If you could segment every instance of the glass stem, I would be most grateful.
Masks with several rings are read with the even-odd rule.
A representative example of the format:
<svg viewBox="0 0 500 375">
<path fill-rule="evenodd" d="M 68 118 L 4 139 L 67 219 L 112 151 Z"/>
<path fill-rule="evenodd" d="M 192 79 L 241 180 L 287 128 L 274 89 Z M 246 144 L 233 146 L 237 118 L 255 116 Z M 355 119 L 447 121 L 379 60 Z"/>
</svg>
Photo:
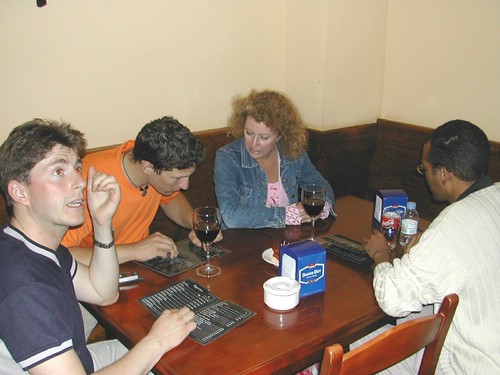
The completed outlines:
<svg viewBox="0 0 500 375">
<path fill-rule="evenodd" d="M 209 251 L 210 245 L 206 243 L 203 243 L 203 246 L 206 253 L 207 267 L 210 267 L 210 253 Z"/>
<path fill-rule="evenodd" d="M 315 237 L 315 218 L 311 218 L 311 239 L 313 240 L 317 239 Z"/>
</svg>

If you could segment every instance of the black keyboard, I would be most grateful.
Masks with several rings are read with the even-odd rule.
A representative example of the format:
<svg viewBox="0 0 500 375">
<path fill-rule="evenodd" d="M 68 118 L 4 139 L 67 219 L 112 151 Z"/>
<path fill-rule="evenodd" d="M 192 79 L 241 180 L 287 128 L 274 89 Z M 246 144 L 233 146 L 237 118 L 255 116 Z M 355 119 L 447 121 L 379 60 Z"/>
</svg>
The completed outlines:
<svg viewBox="0 0 500 375">
<path fill-rule="evenodd" d="M 362 247 L 360 243 L 341 235 L 332 235 L 317 238 L 318 242 L 324 247 L 327 252 L 343 259 L 354 263 L 359 265 L 370 264 L 373 262 L 371 258 Z"/>
</svg>

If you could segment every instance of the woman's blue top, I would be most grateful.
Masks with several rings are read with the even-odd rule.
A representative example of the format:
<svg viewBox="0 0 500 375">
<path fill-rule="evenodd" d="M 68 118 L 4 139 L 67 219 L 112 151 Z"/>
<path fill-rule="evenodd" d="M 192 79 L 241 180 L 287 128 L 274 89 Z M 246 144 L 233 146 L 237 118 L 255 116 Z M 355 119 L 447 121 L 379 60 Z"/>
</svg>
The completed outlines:
<svg viewBox="0 0 500 375">
<path fill-rule="evenodd" d="M 216 197 L 222 216 L 224 228 L 250 228 L 271 227 L 275 228 L 286 227 L 286 207 L 266 207 L 268 188 L 268 182 L 266 174 L 259 165 L 250 155 L 246 149 L 242 137 L 222 147 L 216 152 L 214 176 Z M 299 187 L 314 184 L 325 186 L 327 194 L 327 202 L 334 208 L 334 194 L 331 186 L 320 174 L 310 160 L 306 152 L 300 154 L 297 159 L 291 160 L 283 157 L 280 149 L 280 178 L 291 205 L 300 201 Z"/>
</svg>

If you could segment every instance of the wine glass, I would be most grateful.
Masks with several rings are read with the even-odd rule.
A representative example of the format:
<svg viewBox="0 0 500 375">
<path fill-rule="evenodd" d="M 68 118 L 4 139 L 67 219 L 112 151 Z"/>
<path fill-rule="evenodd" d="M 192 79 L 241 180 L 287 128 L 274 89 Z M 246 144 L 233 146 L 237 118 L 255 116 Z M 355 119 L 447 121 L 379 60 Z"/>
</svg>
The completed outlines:
<svg viewBox="0 0 500 375">
<path fill-rule="evenodd" d="M 316 219 L 319 217 L 324 207 L 326 198 L 326 192 L 325 188 L 317 185 L 302 186 L 301 199 L 304 208 L 306 212 L 311 218 L 311 240 L 316 240 L 314 228 Z"/>
<path fill-rule="evenodd" d="M 213 277 L 219 275 L 221 271 L 220 267 L 215 266 L 210 263 L 210 246 L 217 237 L 221 228 L 221 223 L 220 210 L 215 207 L 204 206 L 195 209 L 193 213 L 193 228 L 197 237 L 201 241 L 206 254 L 206 258 L 207 262 L 196 269 L 196 275 L 203 277 Z"/>
</svg>

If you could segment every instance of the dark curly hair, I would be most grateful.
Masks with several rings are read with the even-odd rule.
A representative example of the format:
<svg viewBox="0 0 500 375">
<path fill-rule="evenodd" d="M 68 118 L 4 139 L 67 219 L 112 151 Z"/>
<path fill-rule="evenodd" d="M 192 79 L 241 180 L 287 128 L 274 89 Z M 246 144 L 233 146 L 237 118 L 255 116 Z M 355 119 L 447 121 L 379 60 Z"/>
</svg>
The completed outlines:
<svg viewBox="0 0 500 375">
<path fill-rule="evenodd" d="M 307 149 L 308 137 L 307 129 L 301 118 L 297 109 L 290 99 L 280 92 L 268 90 L 260 91 L 252 90 L 248 96 L 244 97 L 240 95 L 234 97 L 232 101 L 233 111 L 228 120 L 229 134 L 238 139 L 243 136 L 244 125 L 247 117 L 252 116 L 257 122 L 262 122 L 268 127 L 276 130 L 281 137 L 280 141 L 284 155 L 290 159 L 294 159 Z"/>
<path fill-rule="evenodd" d="M 87 143 L 83 133 L 71 127 L 69 123 L 36 118 L 14 128 L 5 141 L 0 147 L 0 187 L 6 197 L 8 215 L 12 215 L 12 201 L 8 193 L 8 183 L 12 180 L 16 180 L 28 184 L 30 183 L 30 172 L 36 164 L 45 158 L 48 152 L 52 150 L 54 146 L 61 145 L 75 151 L 80 160 L 83 157 Z"/>
<path fill-rule="evenodd" d="M 461 120 L 452 120 L 435 129 L 426 143 L 430 142 L 429 152 L 427 158 L 433 168 L 443 166 L 449 171 L 454 173 L 457 177 L 464 181 L 476 181 L 482 177 L 487 175 L 488 171 L 490 155 L 490 147 L 489 142 L 484 132 L 477 126 L 467 121 Z"/>
<path fill-rule="evenodd" d="M 134 161 L 138 162 L 143 160 L 151 163 L 155 172 L 159 174 L 163 171 L 168 171 L 174 169 L 186 169 L 194 166 L 198 166 L 205 158 L 205 146 L 192 134 L 188 128 L 183 125 L 177 120 L 169 115 L 161 118 L 154 120 L 144 126 L 136 137 L 133 153 Z"/>
</svg>

